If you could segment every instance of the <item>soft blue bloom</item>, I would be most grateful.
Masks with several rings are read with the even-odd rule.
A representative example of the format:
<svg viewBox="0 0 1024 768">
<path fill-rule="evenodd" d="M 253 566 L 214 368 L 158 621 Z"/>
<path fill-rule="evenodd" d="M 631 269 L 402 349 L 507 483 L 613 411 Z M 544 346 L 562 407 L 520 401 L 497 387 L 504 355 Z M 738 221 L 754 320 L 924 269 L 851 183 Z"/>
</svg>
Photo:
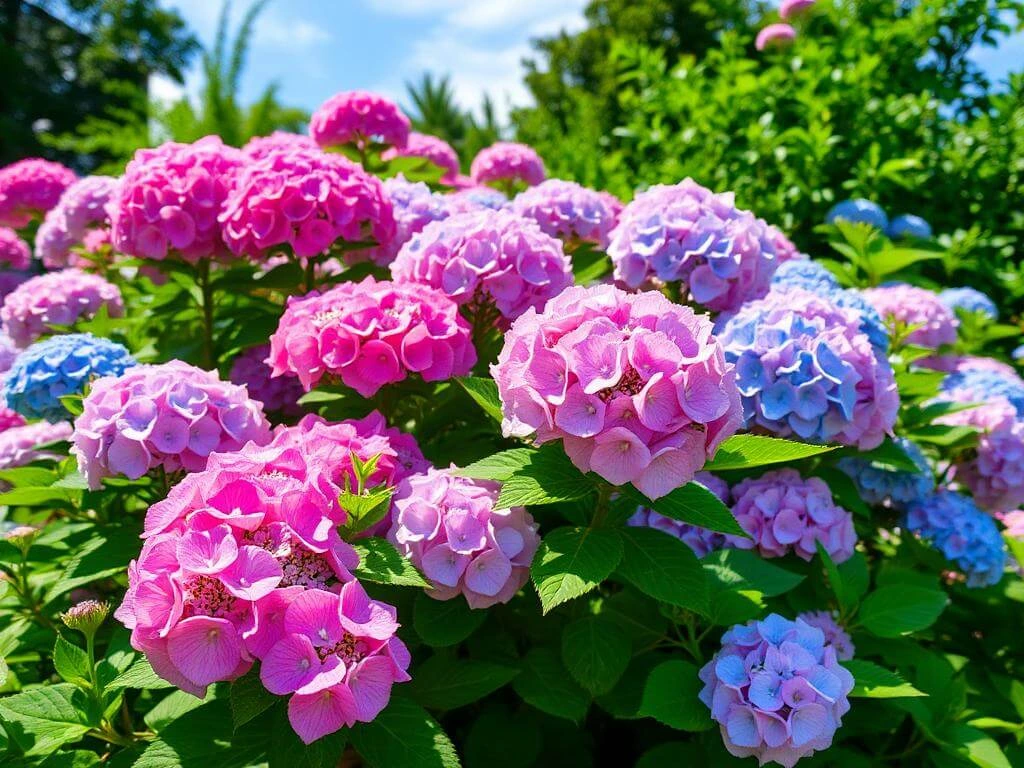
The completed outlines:
<svg viewBox="0 0 1024 768">
<path fill-rule="evenodd" d="M 875 203 L 865 199 L 852 199 L 838 203 L 831 208 L 826 216 L 826 223 L 832 224 L 838 219 L 843 219 L 850 222 L 859 223 L 865 223 L 885 232 L 888 228 L 888 217 L 882 208 Z"/>
<path fill-rule="evenodd" d="M 927 459 L 919 447 L 911 441 L 904 438 L 898 438 L 896 442 L 906 455 L 918 468 L 917 472 L 887 469 L 874 465 L 870 460 L 856 456 L 843 458 L 838 463 L 838 467 L 854 481 L 862 498 L 870 504 L 879 504 L 888 499 L 894 506 L 901 508 L 907 503 L 917 498 L 923 497 L 934 489 L 934 477 Z"/>
<path fill-rule="evenodd" d="M 1024 360 L 1024 343 L 1013 350 L 1012 356 L 1014 360 Z"/>
<path fill-rule="evenodd" d="M 906 238 L 929 239 L 932 235 L 932 229 L 926 220 L 916 215 L 910 214 L 903 214 L 893 218 L 889 224 L 886 233 L 889 238 L 894 240 Z"/>
<path fill-rule="evenodd" d="M 60 401 L 62 396 L 82 393 L 91 379 L 109 375 L 117 376 L 136 364 L 125 347 L 112 341 L 86 333 L 60 335 L 35 343 L 18 355 L 10 369 L 3 377 L 2 393 L 7 406 L 28 418 L 40 418 L 55 422 L 67 419 L 70 415 Z"/>
<path fill-rule="evenodd" d="M 964 392 L 977 402 L 986 402 L 995 397 L 1005 397 L 1015 408 L 1018 415 L 1024 417 L 1024 380 L 1012 373 L 982 368 L 972 368 L 948 374 L 942 382 L 942 389 L 947 392 L 956 391 Z"/>
<path fill-rule="evenodd" d="M 991 319 L 996 319 L 998 315 L 998 309 L 994 301 L 982 292 L 970 287 L 944 289 L 938 294 L 941 302 L 952 310 L 960 309 L 970 312 L 979 312 Z"/>
</svg>

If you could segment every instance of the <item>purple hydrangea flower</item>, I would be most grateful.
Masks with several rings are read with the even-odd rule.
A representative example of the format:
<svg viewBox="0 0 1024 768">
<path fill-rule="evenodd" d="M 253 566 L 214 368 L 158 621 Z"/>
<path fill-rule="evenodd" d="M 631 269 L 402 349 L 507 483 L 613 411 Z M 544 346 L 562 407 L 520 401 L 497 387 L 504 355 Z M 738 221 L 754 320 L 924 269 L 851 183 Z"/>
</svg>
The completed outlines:
<svg viewBox="0 0 1024 768">
<path fill-rule="evenodd" d="M 303 411 L 296 401 L 305 393 L 298 377 L 288 376 L 271 377 L 271 368 L 265 362 L 270 352 L 270 344 L 250 348 L 236 357 L 229 374 L 230 381 L 238 385 L 245 385 L 251 398 L 262 403 L 266 411 L 290 417 L 301 415 Z"/>
<path fill-rule="evenodd" d="M 62 195 L 58 204 L 47 213 L 37 232 L 35 240 L 35 253 L 47 269 L 58 269 L 70 266 L 89 266 L 88 260 L 70 252 L 73 246 L 84 244 L 86 237 L 91 231 L 109 231 L 109 218 L 106 207 L 118 184 L 118 180 L 108 176 L 90 176 L 79 180 L 69 186 Z"/>
<path fill-rule="evenodd" d="M 1018 416 L 1024 417 L 1024 380 L 1011 368 L 995 360 L 985 363 L 986 358 L 965 358 L 954 363 L 954 370 L 942 381 L 942 391 L 953 394 L 962 402 L 985 402 L 993 398 L 1006 398 L 1013 406 Z"/>
<path fill-rule="evenodd" d="M 31 255 L 27 243 L 19 237 L 13 229 L 6 227 L 0 227 L 0 263 L 7 268 L 18 270 L 27 269 L 31 263 Z"/>
<path fill-rule="evenodd" d="M 446 207 L 451 215 L 459 213 L 476 212 L 483 210 L 500 210 L 506 207 L 509 202 L 507 197 L 499 191 L 485 186 L 470 186 L 445 195 L 442 198 Z"/>
<path fill-rule="evenodd" d="M 978 290 L 970 287 L 948 288 L 938 294 L 940 301 L 952 310 L 961 309 L 968 312 L 978 312 L 990 319 L 996 319 L 998 315 L 998 309 L 995 303 L 990 297 Z"/>
<path fill-rule="evenodd" d="M 824 633 L 826 646 L 831 646 L 834 650 L 839 661 L 845 661 L 853 659 L 855 655 L 855 647 L 848 632 L 838 624 L 834 614 L 826 611 L 809 611 L 797 615 L 799 619 L 810 625 L 819 629 Z"/>
<path fill-rule="evenodd" d="M 370 257 L 373 262 L 380 265 L 387 265 L 392 263 L 402 247 L 425 228 L 427 224 L 447 218 L 452 213 L 443 196 L 433 193 L 424 182 L 410 182 L 400 175 L 384 181 L 383 185 L 385 193 L 393 207 L 396 226 L 394 236 L 386 243 L 375 249 Z"/>
<path fill-rule="evenodd" d="M 932 291 L 904 284 L 893 284 L 864 290 L 863 295 L 885 321 L 916 327 L 906 338 L 909 343 L 933 349 L 956 342 L 959 322 L 954 313 Z"/>
<path fill-rule="evenodd" d="M 603 249 L 607 247 L 611 230 L 616 225 L 617 213 L 600 193 L 573 182 L 556 179 L 549 179 L 518 194 L 512 201 L 510 207 L 513 212 L 536 222 L 544 232 L 565 242 L 568 247 L 584 242 L 589 242 Z"/>
<path fill-rule="evenodd" d="M 681 540 L 700 558 L 712 552 L 726 547 L 735 537 L 667 517 L 645 507 L 640 507 L 626 523 L 635 527 L 648 527 L 665 532 Z M 727 506 L 730 502 L 730 489 L 724 480 L 708 472 L 698 472 L 693 479 L 709 489 Z"/>
<path fill-rule="evenodd" d="M 899 508 L 914 499 L 930 493 L 935 487 L 934 475 L 927 459 L 919 447 L 913 442 L 905 438 L 897 438 L 895 442 L 917 467 L 919 471 L 894 470 L 879 466 L 868 459 L 857 456 L 844 457 L 836 465 L 853 480 L 862 498 L 870 504 L 881 504 L 887 501 Z"/>
</svg>

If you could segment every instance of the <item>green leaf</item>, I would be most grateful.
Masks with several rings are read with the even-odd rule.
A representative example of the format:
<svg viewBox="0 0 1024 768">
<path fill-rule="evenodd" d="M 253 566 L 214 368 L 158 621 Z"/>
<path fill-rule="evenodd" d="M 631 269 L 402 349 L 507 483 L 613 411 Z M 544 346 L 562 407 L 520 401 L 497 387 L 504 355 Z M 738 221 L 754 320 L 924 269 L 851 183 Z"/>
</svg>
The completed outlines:
<svg viewBox="0 0 1024 768">
<path fill-rule="evenodd" d="M 375 488 L 369 489 L 360 494 L 344 491 L 339 494 L 338 502 L 341 507 L 347 514 L 347 520 L 343 527 L 345 531 L 353 534 L 361 532 L 380 522 L 388 513 L 394 491 L 392 487 L 382 486 Z"/>
<path fill-rule="evenodd" d="M 708 708 L 697 696 L 703 686 L 698 676 L 697 666 L 682 660 L 669 660 L 658 665 L 649 674 L 643 691 L 640 714 L 646 717 L 651 717 L 672 728 L 689 731 L 701 731 L 709 729 L 712 725 Z"/>
<path fill-rule="evenodd" d="M 281 705 L 276 707 L 271 722 L 272 732 L 267 753 L 267 768 L 335 768 L 346 763 L 343 757 L 349 732 L 345 729 L 327 735 L 308 745 L 303 744 L 288 721 L 287 706 Z"/>
<path fill-rule="evenodd" d="M 439 601 L 429 597 L 426 593 L 420 593 L 416 598 L 413 609 L 413 627 L 423 642 L 430 646 L 441 647 L 454 645 L 465 639 L 484 622 L 487 616 L 485 611 L 472 609 L 461 599 L 455 600 Z"/>
<path fill-rule="evenodd" d="M 513 682 L 513 686 L 518 695 L 527 703 L 544 713 L 576 722 L 581 722 L 589 706 L 590 697 L 572 678 L 553 651 L 540 647 L 531 650 L 523 660 L 522 670 Z"/>
<path fill-rule="evenodd" d="M 582 474 L 572 463 L 559 446 L 548 444 L 531 453 L 526 464 L 517 470 L 503 483 L 496 507 L 502 509 L 519 506 L 550 504 L 580 499 L 593 493 L 596 487 L 595 480 Z"/>
<path fill-rule="evenodd" d="M 636 763 L 635 768 L 679 768 L 683 766 L 694 766 L 706 764 L 706 756 L 697 744 L 681 742 L 667 742 L 658 745 L 646 751 Z"/>
<path fill-rule="evenodd" d="M 926 443 L 948 448 L 961 444 L 973 443 L 979 431 L 977 428 L 965 425 L 949 425 L 931 424 L 917 429 L 912 432 L 908 433 L 908 437 L 919 443 Z"/>
<path fill-rule="evenodd" d="M 745 434 L 732 436 L 720 446 L 714 458 L 705 464 L 704 469 L 708 471 L 747 469 L 769 465 L 796 461 L 836 450 L 837 446 L 815 445 L 795 442 L 778 438 Z"/>
<path fill-rule="evenodd" d="M 895 376 L 899 393 L 904 400 L 911 399 L 920 399 L 931 398 L 938 394 L 941 384 L 946 374 L 938 371 L 922 370 L 901 371 Z"/>
<path fill-rule="evenodd" d="M 53 653 L 53 663 L 58 674 L 67 682 L 81 686 L 89 683 L 91 675 L 91 665 L 86 651 L 65 639 L 62 635 L 58 635 Z"/>
<path fill-rule="evenodd" d="M 360 564 L 354 574 L 359 578 L 370 582 L 406 586 L 429 588 L 430 584 L 419 572 L 411 562 L 404 557 L 390 542 L 382 538 L 368 538 L 352 544 L 360 558 Z"/>
<path fill-rule="evenodd" d="M 612 529 L 596 529 L 575 527 L 564 527 L 553 530 L 544 536 L 534 558 L 531 570 L 531 576 L 536 588 L 545 614 L 560 604 L 589 592 L 612 573 L 622 558 L 623 546 L 618 532 Z"/>
<path fill-rule="evenodd" d="M 520 671 L 514 667 L 471 659 L 459 659 L 446 655 L 435 655 L 415 668 L 412 674 L 413 679 L 407 690 L 418 703 L 430 709 L 451 710 L 473 703 L 499 689 L 513 680 Z"/>
<path fill-rule="evenodd" d="M 706 615 L 709 611 L 708 590 L 703 568 L 690 548 L 680 540 L 661 531 L 648 528 L 627 528 L 620 532 L 623 542 L 623 558 L 617 569 L 617 573 L 647 595 L 661 601 Z"/>
<path fill-rule="evenodd" d="M 245 675 L 231 682 L 229 697 L 233 726 L 236 731 L 241 727 L 272 707 L 280 699 L 265 688 L 261 681 L 258 668 L 254 668 Z"/>
<path fill-rule="evenodd" d="M 422 708 L 408 699 L 393 697 L 385 710 L 369 723 L 359 723 L 351 729 L 350 737 L 353 745 L 370 768 L 459 768 L 460 764 L 455 748 L 438 723 Z"/>
<path fill-rule="evenodd" d="M 871 268 L 876 277 L 881 278 L 902 270 L 921 261 L 938 259 L 942 257 L 942 250 L 928 250 L 920 248 L 894 248 L 890 247 L 870 256 Z"/>
<path fill-rule="evenodd" d="M 100 714 L 91 700 L 82 690 L 68 682 L 54 685 L 32 688 L 11 696 L 0 699 L 0 719 L 10 739 L 28 756 L 47 755 L 64 744 L 79 740 L 90 728 L 99 724 Z"/>
<path fill-rule="evenodd" d="M 925 629 L 935 622 L 948 603 L 948 599 L 945 593 L 941 591 L 906 585 L 883 587 L 868 595 L 860 608 L 859 621 L 867 630 L 880 637 L 896 637 Z"/>
<path fill-rule="evenodd" d="M 855 483 L 850 477 L 840 470 L 829 468 L 820 468 L 814 473 L 828 485 L 835 501 L 838 505 L 856 514 L 866 518 L 871 516 L 871 509 L 863 500 Z"/>
<path fill-rule="evenodd" d="M 637 505 L 647 507 L 667 517 L 711 530 L 746 538 L 750 537 L 736 520 L 729 509 L 715 494 L 699 483 L 691 482 L 656 500 L 650 500 L 639 491 L 631 487 L 625 488 L 631 497 L 635 497 Z"/>
<path fill-rule="evenodd" d="M 137 557 L 141 546 L 138 530 L 131 526 L 117 527 L 110 526 L 101 533 L 97 530 L 92 539 L 81 546 L 68 563 L 61 578 L 57 580 L 46 595 L 46 603 L 72 590 L 96 580 L 120 574 L 126 571 L 128 564 L 132 558 Z"/>
<path fill-rule="evenodd" d="M 121 689 L 128 688 L 144 690 L 161 689 L 173 687 L 173 685 L 156 675 L 146 657 L 141 656 L 132 662 L 130 667 L 105 686 L 108 689 Z"/>
<path fill-rule="evenodd" d="M 267 729 L 247 729 L 245 738 L 231 742 L 232 730 L 232 718 L 226 698 L 216 698 L 201 704 L 166 724 L 157 739 L 148 745 L 140 757 L 132 764 L 132 768 L 201 768 L 212 766 L 219 768 L 241 768 L 263 761 L 271 736 Z"/>
<path fill-rule="evenodd" d="M 896 698 L 923 697 L 927 696 L 902 678 L 898 673 L 891 671 L 869 661 L 859 660 L 850 660 L 841 663 L 853 675 L 855 682 L 854 688 L 849 695 L 853 697 L 876 698 Z"/>
<path fill-rule="evenodd" d="M 563 663 L 575 679 L 595 696 L 605 693 L 613 688 L 629 664 L 632 653 L 631 641 L 613 622 L 599 616 L 586 616 L 567 625 L 563 630 L 561 647 Z"/>
<path fill-rule="evenodd" d="M 961 723 L 953 723 L 941 736 L 944 749 L 963 758 L 982 768 L 1012 768 L 1011 764 L 1000 748 L 998 743 L 981 731 Z"/>
<path fill-rule="evenodd" d="M 204 705 L 204 701 L 189 693 L 179 690 L 175 690 L 160 700 L 144 716 L 145 723 L 154 731 L 158 733 L 186 714 Z"/>
<path fill-rule="evenodd" d="M 736 587 L 746 587 L 756 590 L 769 597 L 774 597 L 790 591 L 800 584 L 805 577 L 784 568 L 762 558 L 753 551 L 734 549 L 722 549 L 710 553 L 702 559 L 703 567 L 725 574 Z"/>
<path fill-rule="evenodd" d="M 588 243 L 584 243 L 571 254 L 571 260 L 576 284 L 585 286 L 597 281 L 612 271 L 612 263 L 604 251 L 598 250 Z"/>
<path fill-rule="evenodd" d="M 486 457 L 467 466 L 453 470 L 454 474 L 469 478 L 507 481 L 512 475 L 530 462 L 530 458 L 536 449 L 528 448 L 514 448 Z"/>
<path fill-rule="evenodd" d="M 484 411 L 489 416 L 499 424 L 503 420 L 501 403 L 496 382 L 490 378 L 478 377 L 459 377 L 454 379 Z"/>
<path fill-rule="evenodd" d="M 869 451 L 852 454 L 863 460 L 870 461 L 874 467 L 885 470 L 916 473 L 920 471 L 917 466 L 902 447 L 891 439 L 887 437 L 880 445 Z"/>
</svg>

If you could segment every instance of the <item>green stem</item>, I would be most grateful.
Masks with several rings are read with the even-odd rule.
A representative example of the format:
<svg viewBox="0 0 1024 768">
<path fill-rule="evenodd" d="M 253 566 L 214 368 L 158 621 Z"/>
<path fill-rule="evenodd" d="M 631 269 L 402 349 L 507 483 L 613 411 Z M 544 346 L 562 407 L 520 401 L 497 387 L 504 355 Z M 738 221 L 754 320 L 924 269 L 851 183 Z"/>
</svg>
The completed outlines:
<svg viewBox="0 0 1024 768">
<path fill-rule="evenodd" d="M 602 483 L 599 487 L 598 492 L 598 497 L 596 502 L 594 515 L 591 521 L 591 528 L 598 528 L 602 526 L 606 519 L 610 510 L 610 506 L 612 491 L 612 487 L 606 483 Z"/>
<path fill-rule="evenodd" d="M 203 320 L 203 358 L 204 368 L 213 369 L 216 363 L 214 347 L 214 293 L 210 277 L 210 261 L 202 258 L 197 267 L 197 280 L 201 293 L 201 308 Z"/>
</svg>

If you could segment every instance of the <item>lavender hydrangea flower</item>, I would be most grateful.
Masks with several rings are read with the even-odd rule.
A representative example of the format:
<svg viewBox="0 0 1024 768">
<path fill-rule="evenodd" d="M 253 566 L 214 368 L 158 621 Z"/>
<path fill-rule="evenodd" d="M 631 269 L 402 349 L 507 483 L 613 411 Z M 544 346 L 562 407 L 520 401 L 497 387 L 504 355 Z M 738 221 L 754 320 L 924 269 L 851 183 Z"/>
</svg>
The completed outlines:
<svg viewBox="0 0 1024 768">
<path fill-rule="evenodd" d="M 635 527 L 649 527 L 669 534 L 683 541 L 700 559 L 711 552 L 728 547 L 737 537 L 732 536 L 670 518 L 645 507 L 639 507 L 626 524 Z M 730 502 L 730 490 L 728 484 L 722 479 L 708 472 L 698 472 L 693 479 L 710 490 L 727 506 Z"/>
<path fill-rule="evenodd" d="M 246 386 L 251 398 L 262 403 L 266 411 L 289 417 L 300 416 L 304 409 L 296 402 L 304 393 L 301 383 L 297 377 L 289 376 L 271 377 L 271 367 L 265 362 L 270 352 L 270 344 L 250 348 L 237 356 L 229 373 L 229 380 L 235 384 Z"/>
<path fill-rule="evenodd" d="M 72 247 L 83 243 L 87 234 L 93 230 L 109 230 L 109 218 L 105 208 L 116 189 L 119 180 L 108 176 L 89 176 L 74 182 L 65 190 L 56 206 L 47 213 L 37 232 L 35 242 L 35 254 L 48 269 L 58 269 L 69 266 L 86 266 L 88 261 L 70 252 Z"/>
<path fill-rule="evenodd" d="M 984 402 L 994 398 L 1006 398 L 1013 406 L 1018 416 L 1024 417 L 1024 381 L 1013 371 L 976 367 L 963 367 L 958 365 L 956 370 L 946 376 L 941 385 L 943 392 L 953 394 L 962 402 Z"/>
<path fill-rule="evenodd" d="M 819 629 L 824 633 L 826 646 L 831 646 L 834 650 L 839 661 L 845 661 L 853 659 L 855 655 L 855 647 L 847 631 L 838 624 L 834 614 L 826 611 L 809 611 L 797 615 L 799 619 L 810 625 Z"/>
<path fill-rule="evenodd" d="M 844 457 L 836 465 L 853 480 L 861 497 L 869 504 L 881 504 L 887 501 L 898 508 L 915 499 L 930 493 L 935 487 L 934 475 L 927 459 L 917 444 L 903 437 L 896 439 L 896 443 L 916 466 L 919 471 L 893 470 L 878 466 L 868 459 L 857 456 Z"/>
<path fill-rule="evenodd" d="M 616 211 L 610 207 L 600 193 L 573 182 L 556 179 L 549 179 L 518 194 L 511 202 L 511 211 L 536 222 L 544 232 L 565 242 L 567 246 L 575 246 L 583 242 L 592 243 L 602 249 L 607 248 L 610 233 L 616 222 Z"/>
<path fill-rule="evenodd" d="M 826 215 L 825 222 L 831 224 L 840 219 L 854 223 L 864 223 L 869 224 L 877 229 L 884 231 L 888 228 L 888 218 L 884 210 L 877 204 L 868 200 L 860 198 L 843 201 L 833 206 Z"/>
<path fill-rule="evenodd" d="M 498 190 L 484 186 L 471 186 L 443 196 L 444 203 L 450 214 L 464 213 L 485 210 L 500 210 L 506 207 L 509 202 L 507 197 Z"/>
<path fill-rule="evenodd" d="M 387 265 L 393 262 L 401 248 L 424 229 L 429 223 L 448 218 L 452 210 L 446 205 L 444 196 L 433 193 L 424 182 L 410 182 L 400 175 L 384 181 L 383 185 L 386 195 L 392 204 L 396 226 L 394 235 L 388 242 L 373 250 L 370 260 L 380 265 Z"/>
<path fill-rule="evenodd" d="M 999 583 L 1006 565 L 1006 553 L 1004 543 L 994 519 L 982 510 L 968 497 L 944 488 L 926 497 L 914 500 L 907 506 L 906 525 L 910 531 L 928 542 L 965 573 L 967 587 L 982 587 Z"/>
<path fill-rule="evenodd" d="M 0 432 L 0 469 L 13 469 L 43 459 L 59 460 L 64 457 L 57 453 L 39 449 L 43 446 L 70 438 L 72 430 L 71 424 L 67 422 L 50 423 L 45 421 L 9 427 Z M 1 483 L 0 487 L 6 487 Z"/>
<path fill-rule="evenodd" d="M 790 768 L 802 758 L 829 747 L 844 715 L 850 708 L 848 697 L 854 685 L 853 676 L 839 664 L 835 648 L 827 643 L 823 631 L 799 619 L 793 621 L 772 613 L 763 620 L 733 626 L 722 637 L 722 649 L 700 671 L 700 678 L 705 684 L 699 696 L 719 724 L 725 748 L 736 757 L 757 757 L 761 765 L 773 761 Z"/>
<path fill-rule="evenodd" d="M 913 214 L 902 214 L 893 218 L 889 224 L 886 233 L 889 238 L 894 240 L 910 238 L 929 239 L 932 235 L 932 229 L 929 223 L 921 217 Z"/>
<path fill-rule="evenodd" d="M 998 315 L 998 309 L 995 303 L 990 297 L 978 290 L 970 287 L 948 288 L 938 294 L 940 301 L 952 310 L 961 309 L 968 312 L 978 312 L 990 319 L 996 319 Z"/>
</svg>

